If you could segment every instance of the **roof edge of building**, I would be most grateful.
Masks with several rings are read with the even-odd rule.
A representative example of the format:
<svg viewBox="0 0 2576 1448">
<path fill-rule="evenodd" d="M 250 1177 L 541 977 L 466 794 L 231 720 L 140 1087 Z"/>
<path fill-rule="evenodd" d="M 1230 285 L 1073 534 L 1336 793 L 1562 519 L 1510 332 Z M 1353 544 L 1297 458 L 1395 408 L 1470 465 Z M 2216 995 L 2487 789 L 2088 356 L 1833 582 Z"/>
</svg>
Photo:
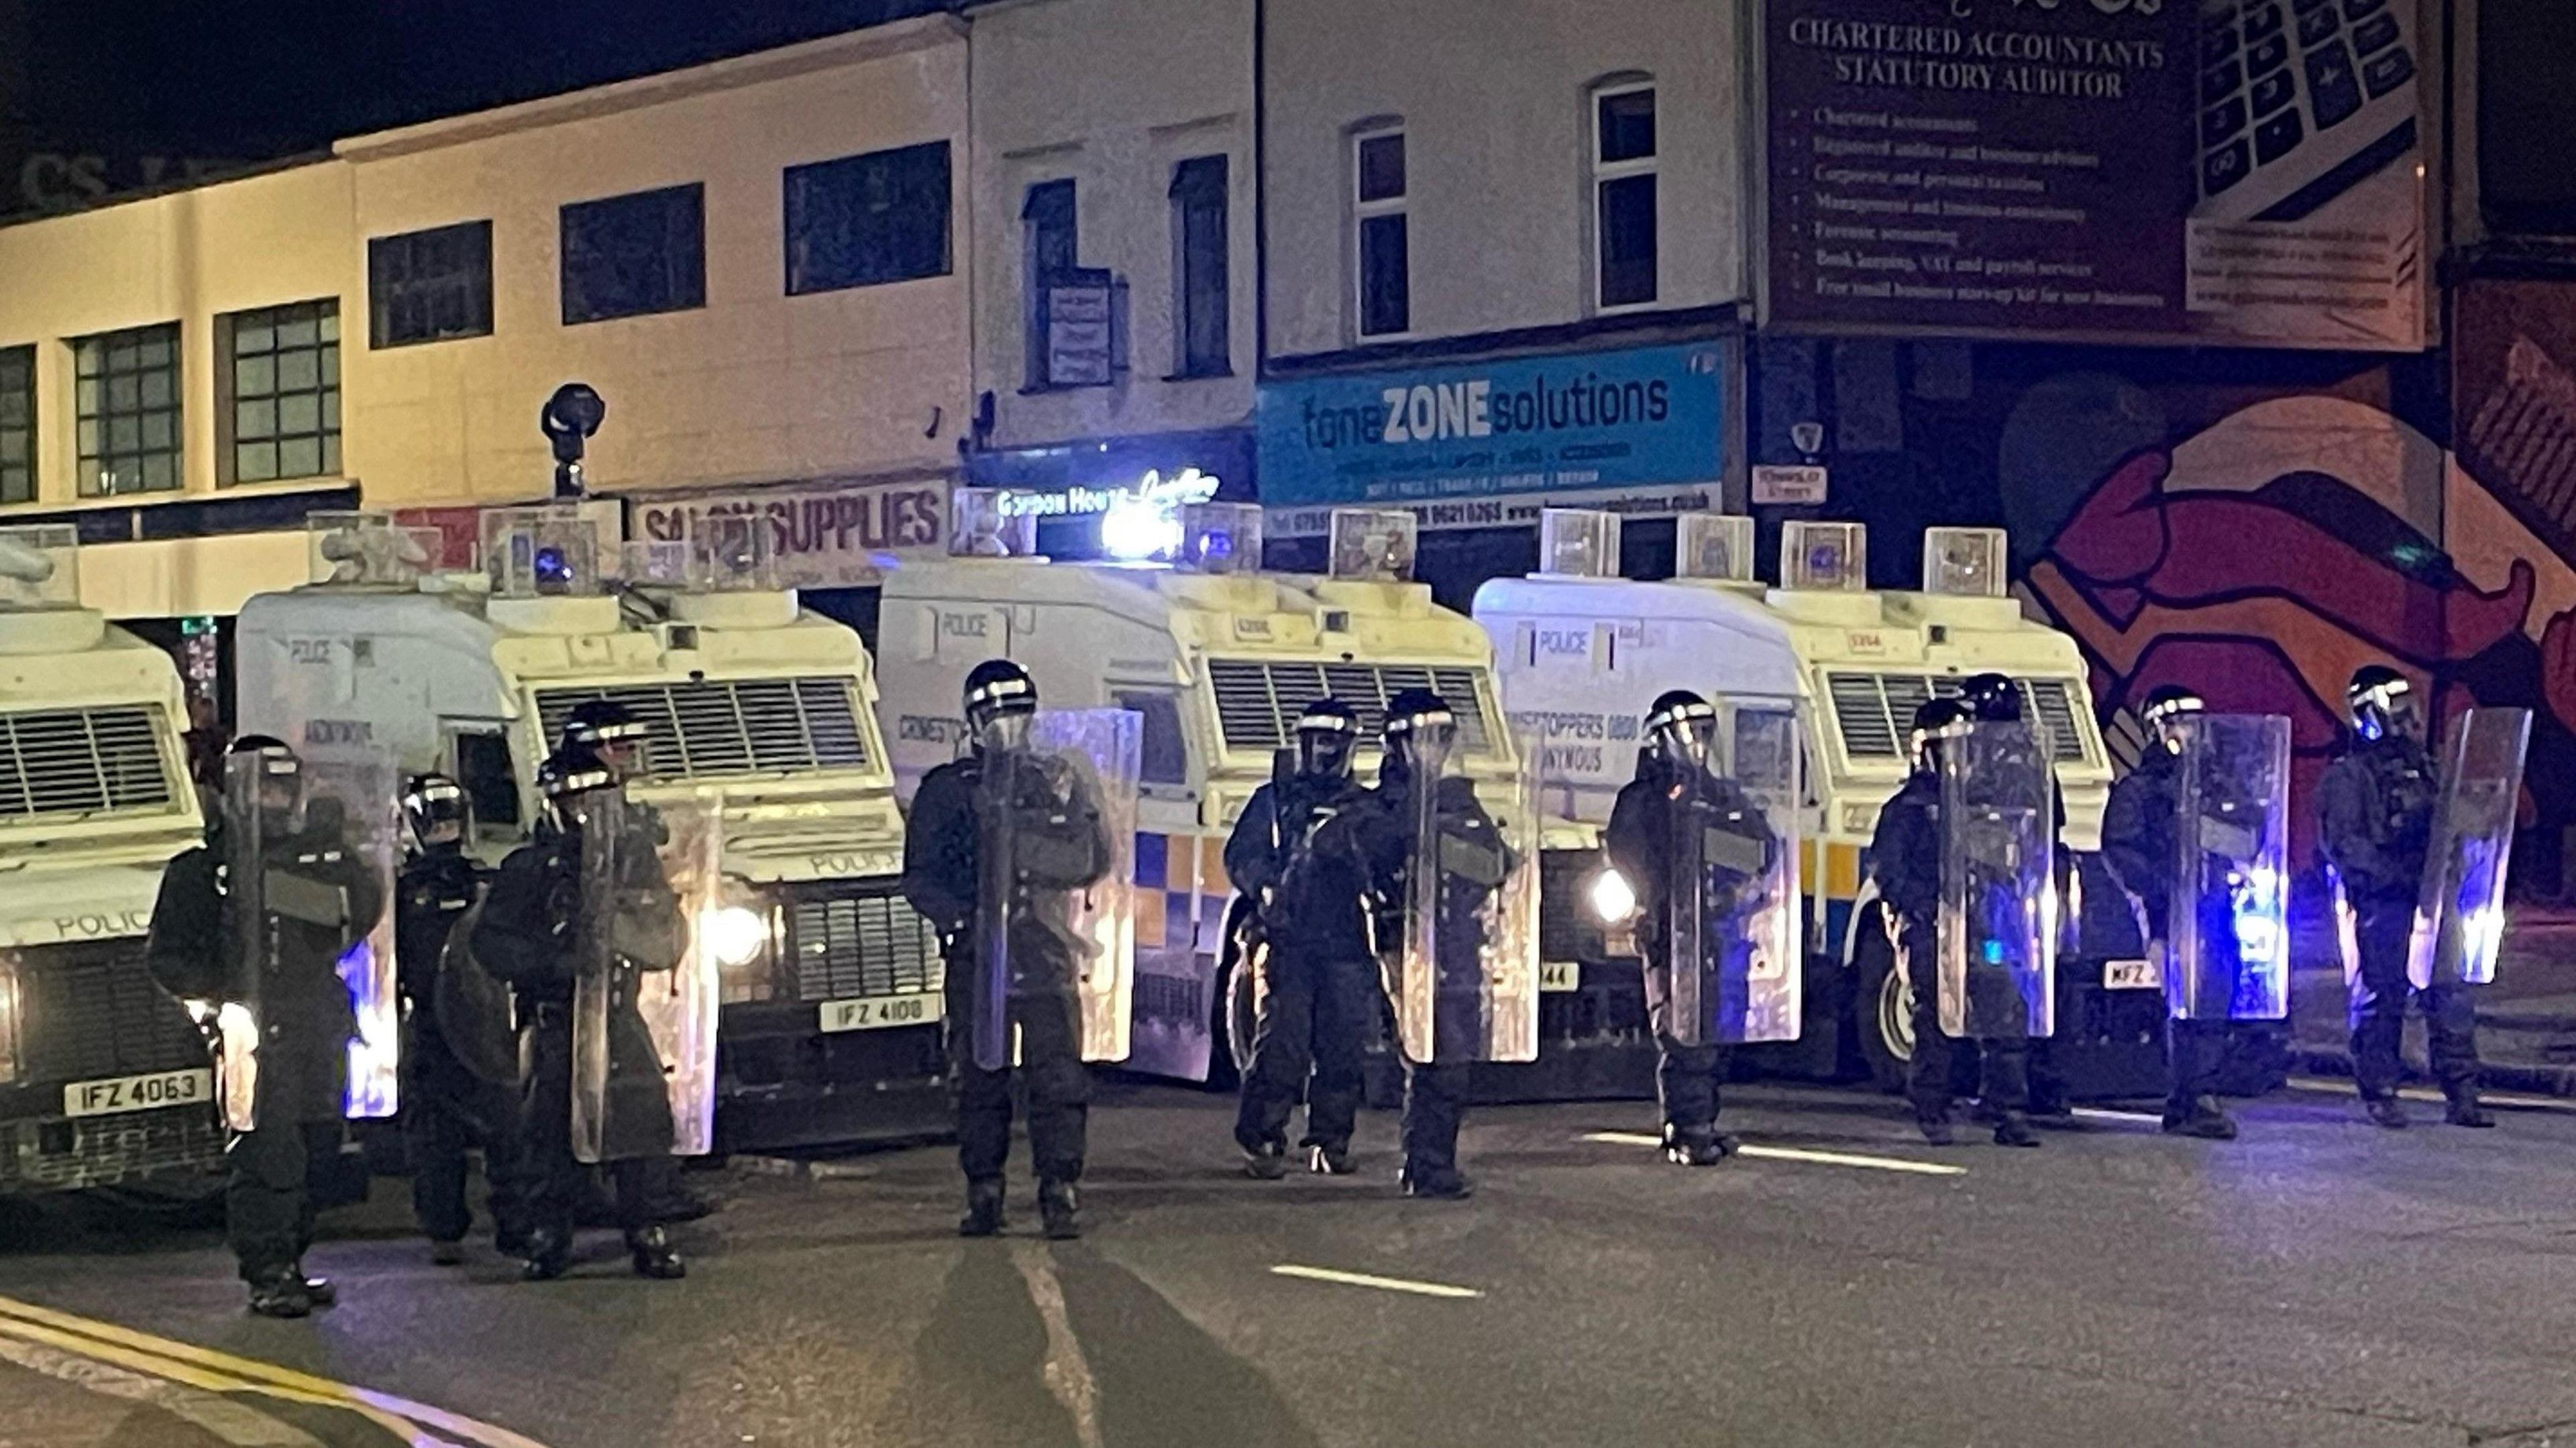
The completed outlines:
<svg viewBox="0 0 2576 1448">
<path fill-rule="evenodd" d="M 597 117 L 925 50 L 965 36 L 964 21 L 942 11 L 731 58 L 485 110 L 344 138 L 333 144 L 332 153 L 341 159 L 361 163 L 418 153 L 552 124 Z"/>
</svg>

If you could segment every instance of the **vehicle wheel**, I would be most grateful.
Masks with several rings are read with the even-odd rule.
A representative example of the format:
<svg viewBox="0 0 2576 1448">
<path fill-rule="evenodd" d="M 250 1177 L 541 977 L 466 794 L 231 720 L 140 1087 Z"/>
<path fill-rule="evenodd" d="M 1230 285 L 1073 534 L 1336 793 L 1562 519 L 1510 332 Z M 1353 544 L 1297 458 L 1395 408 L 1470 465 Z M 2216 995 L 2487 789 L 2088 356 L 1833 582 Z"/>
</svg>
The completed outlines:
<svg viewBox="0 0 2576 1448">
<path fill-rule="evenodd" d="M 1856 953 L 1853 1013 L 1861 1051 L 1874 1084 L 1888 1094 L 1902 1094 L 1913 1055 L 1912 992 L 1896 966 L 1894 948 L 1873 925 L 1864 923 Z"/>
</svg>

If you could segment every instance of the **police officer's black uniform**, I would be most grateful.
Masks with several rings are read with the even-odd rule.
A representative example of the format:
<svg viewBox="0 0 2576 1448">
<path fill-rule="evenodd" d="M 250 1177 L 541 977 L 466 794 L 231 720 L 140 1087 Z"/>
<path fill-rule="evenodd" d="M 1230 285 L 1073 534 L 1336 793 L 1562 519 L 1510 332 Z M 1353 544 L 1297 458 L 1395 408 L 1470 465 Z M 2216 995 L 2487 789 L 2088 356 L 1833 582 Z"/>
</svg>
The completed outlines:
<svg viewBox="0 0 2576 1448">
<path fill-rule="evenodd" d="M 2202 700 L 2186 691 L 2168 686 L 2151 693 L 2142 710 L 2149 743 L 2137 766 L 2112 786 L 2103 827 L 2103 853 L 2120 881 L 2140 903 L 2152 938 L 2171 943 L 2177 936 L 2170 912 L 2179 904 L 2226 912 L 2225 901 L 2176 902 L 2171 891 L 2177 851 L 2179 757 L 2168 744 L 2164 727 L 2176 716 L 2201 710 Z M 2169 1093 L 2163 1116 L 2165 1132 L 2222 1140 L 2236 1136 L 2235 1123 L 2216 1105 L 2216 1083 L 2229 1037 L 2226 1022 L 2170 1017 L 2168 1024 Z M 2233 939 L 2228 921 L 2204 923 L 2203 940 Z M 2169 955 L 2165 968 L 2178 968 Z"/>
<path fill-rule="evenodd" d="M 1941 785 L 1937 754 L 1947 735 L 1970 727 L 1970 712 L 1956 701 L 1935 698 L 1918 709 L 1913 722 L 1914 768 L 1901 790 L 1882 807 L 1865 864 L 1891 920 L 1912 997 L 1913 1050 L 1907 1090 L 1924 1136 L 1935 1144 L 1950 1144 L 1953 1056 L 1960 1044 L 1942 1033 L 1939 1000 L 1938 921 L 1941 896 Z M 2000 1145 L 2037 1146 L 2027 1122 L 2029 1041 L 2013 1036 L 1978 1040 L 1984 1102 L 1999 1115 L 1994 1138 Z"/>
<path fill-rule="evenodd" d="M 2026 1107 L 2028 1117 L 2058 1125 L 2072 1122 L 2072 1108 L 2067 1088 L 2056 1066 L 2053 1037 L 2040 1037 L 2028 1040 L 2024 1071 L 2027 1082 Z M 2037 735 L 2026 719 L 2022 686 L 2006 674 L 1989 672 L 1972 676 L 1962 682 L 1960 698 L 1978 722 L 2005 723 L 2025 728 L 2037 745 Z M 2067 902 L 2077 899 L 2073 886 L 2073 857 L 2063 844 L 2067 820 L 2064 801 L 2052 762 L 2048 774 L 2051 792 L 2053 860 L 2058 901 Z"/>
<path fill-rule="evenodd" d="M 483 1074 L 467 1062 L 497 1056 L 500 1042 L 483 1038 L 509 1029 L 507 1020 L 441 1020 L 441 971 L 454 927 L 480 897 L 481 873 L 462 848 L 464 821 L 462 789 L 444 776 L 422 775 L 409 782 L 403 803 L 410 832 L 408 859 L 397 881 L 395 909 L 399 988 L 403 999 L 401 1103 L 415 1218 L 442 1266 L 461 1261 L 461 1242 L 473 1223 L 466 1195 L 470 1148 L 482 1151 L 497 1248 L 511 1255 L 525 1250 L 527 1233 L 518 1160 L 517 1100 L 512 1082 Z"/>
<path fill-rule="evenodd" d="M 588 753 L 563 751 L 539 772 L 551 808 L 530 842 L 511 854 L 493 879 L 473 934 L 472 951 L 486 969 L 513 987 L 520 1024 L 523 1073 L 520 1125 L 530 1233 L 525 1276 L 548 1281 L 569 1269 L 576 1216 L 589 1182 L 571 1138 L 577 960 L 585 898 L 579 795 L 615 786 L 614 772 Z M 621 957 L 615 964 L 607 1010 L 607 1095 L 601 1156 L 614 1190 L 618 1219 L 637 1274 L 670 1280 L 686 1274 L 666 1230 L 676 1177 L 675 1134 L 661 1060 L 636 1004 L 643 976 L 663 965 Z M 623 908 L 635 910 L 638 938 L 680 933 L 679 906 L 658 861 L 661 825 L 649 812 L 638 812 L 626 825 L 641 838 L 619 853 L 631 876 L 612 887 Z"/>
<path fill-rule="evenodd" d="M 1604 852 L 1634 893 L 1648 1010 L 1659 1048 L 1658 1095 L 1664 1118 L 1664 1149 L 1668 1159 L 1680 1165 L 1712 1165 L 1736 1149 L 1735 1139 L 1716 1130 L 1729 1051 L 1715 1042 L 1688 1044 L 1678 1038 L 1670 1015 L 1674 998 L 1668 929 L 1676 810 L 1692 810 L 1710 827 L 1777 847 L 1758 803 L 1733 780 L 1711 769 L 1709 755 L 1717 711 L 1698 695 L 1676 689 L 1657 699 L 1646 721 L 1651 743 L 1639 752 L 1636 775 L 1617 795 L 1604 838 Z M 1746 886 L 1754 878 L 1730 870 L 1713 895 Z M 1705 969 L 1705 962 L 1685 962 L 1681 969 Z M 1722 942 L 1705 941 L 1703 949 L 1724 949 Z"/>
<path fill-rule="evenodd" d="M 1008 1006 L 1020 1048 L 1017 1068 L 985 1069 L 976 1059 L 977 992 L 987 983 L 977 929 L 982 843 L 980 803 L 1004 798 L 1003 781 L 986 779 L 989 771 L 1012 769 L 1008 798 L 1015 803 L 1051 798 L 1062 784 L 1018 745 L 1038 704 L 1034 685 L 1017 665 L 997 660 L 977 666 L 965 685 L 965 714 L 977 742 L 972 753 L 929 772 L 915 797 L 907 830 L 903 889 L 910 904 L 939 931 L 944 955 L 949 1054 L 968 1204 L 960 1234 L 985 1237 L 1001 1230 L 1015 1075 L 1026 1087 L 1029 1138 L 1044 1229 L 1051 1238 L 1079 1235 L 1077 1186 L 1085 1164 L 1090 1076 L 1082 1058 L 1077 960 L 1037 912 L 1014 912 L 1007 950 Z"/>
<path fill-rule="evenodd" d="M 253 1130 L 234 1133 L 227 1145 L 227 1235 L 257 1313 L 294 1318 L 337 1300 L 331 1283 L 304 1274 L 301 1259 L 313 1240 L 317 1196 L 338 1164 L 346 1104 L 348 1043 L 358 1033 L 354 1006 L 337 966 L 347 950 L 371 932 L 386 906 L 379 877 L 350 846 L 339 801 L 323 798 L 304 801 L 299 828 L 282 817 L 264 845 L 266 868 L 273 880 L 293 879 L 339 892 L 344 922 L 336 927 L 268 910 L 264 927 L 271 932 L 256 990 L 258 1026 Z M 240 1000 L 246 986 L 233 973 L 249 952 L 228 938 L 227 828 L 219 817 L 209 826 L 206 844 L 177 856 L 165 870 L 152 919 L 146 957 L 155 980 L 175 996 L 216 1009 Z M 234 743 L 231 756 L 257 755 L 281 787 L 301 791 L 300 762 L 282 741 L 246 735 Z"/>
<path fill-rule="evenodd" d="M 1340 1174 L 1350 1169 L 1350 1145 L 1363 1092 L 1361 1056 L 1379 1024 L 1381 994 L 1366 913 L 1369 879 L 1366 862 L 1354 851 L 1316 848 L 1332 820 L 1346 810 L 1367 807 L 1368 792 L 1348 774 L 1358 723 L 1348 707 L 1328 698 L 1307 707 L 1299 723 L 1296 769 L 1254 793 L 1225 846 L 1225 867 L 1236 888 L 1257 903 L 1257 923 L 1266 945 L 1258 1021 L 1235 1130 L 1252 1175 L 1271 1180 L 1285 1174 L 1286 1126 L 1300 1097 L 1307 1102 L 1307 1130 L 1300 1144 L 1317 1174 Z"/>
<path fill-rule="evenodd" d="M 2397 1097 L 2405 1007 L 2411 988 L 2408 972 L 2410 946 L 2439 787 L 2437 766 L 2420 739 L 2421 718 L 2406 680 L 2392 669 L 2373 665 L 2356 673 L 2348 692 L 2356 736 L 2320 780 L 2317 791 L 2320 848 L 2338 876 L 2353 919 L 2359 966 L 2351 996 L 2351 1046 L 2359 1091 L 2374 1122 L 2397 1129 L 2408 1122 Z M 2466 990 L 2438 981 L 2421 993 L 2431 1071 L 2447 1098 L 2446 1119 L 2462 1126 L 2493 1125 L 2478 1100 L 2474 1002 Z"/>
</svg>

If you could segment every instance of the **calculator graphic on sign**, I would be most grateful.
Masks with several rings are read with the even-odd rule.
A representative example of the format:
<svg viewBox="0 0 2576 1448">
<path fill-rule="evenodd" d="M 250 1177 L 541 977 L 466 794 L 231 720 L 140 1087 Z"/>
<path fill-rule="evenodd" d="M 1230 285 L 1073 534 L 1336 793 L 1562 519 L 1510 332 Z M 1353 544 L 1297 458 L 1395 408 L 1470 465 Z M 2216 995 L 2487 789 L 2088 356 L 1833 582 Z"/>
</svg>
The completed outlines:
<svg viewBox="0 0 2576 1448">
<path fill-rule="evenodd" d="M 2199 219 L 2284 222 L 2302 219 L 2412 152 L 2418 141 L 2418 56 L 2412 0 L 2205 0 L 2199 13 L 2197 94 L 2194 125 Z"/>
</svg>

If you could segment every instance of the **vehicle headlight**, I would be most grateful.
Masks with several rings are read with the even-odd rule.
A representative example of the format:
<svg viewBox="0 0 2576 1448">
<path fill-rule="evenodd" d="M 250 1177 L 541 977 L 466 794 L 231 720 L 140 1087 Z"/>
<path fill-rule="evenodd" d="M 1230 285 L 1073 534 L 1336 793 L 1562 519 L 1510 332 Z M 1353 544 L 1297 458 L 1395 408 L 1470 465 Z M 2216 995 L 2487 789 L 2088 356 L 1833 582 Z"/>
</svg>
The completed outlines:
<svg viewBox="0 0 2576 1448">
<path fill-rule="evenodd" d="M 1615 867 L 1605 866 L 1593 879 L 1589 888 L 1589 901 L 1596 918 L 1606 924 L 1616 925 L 1627 921 L 1636 913 L 1638 902 L 1634 889 Z"/>
<path fill-rule="evenodd" d="M 719 967 L 737 971 L 758 961 L 769 947 L 771 935 L 769 921 L 764 913 L 741 905 L 727 905 L 709 909 L 701 918 L 701 936 Z"/>
<path fill-rule="evenodd" d="M 21 1005 L 18 970 L 15 961 L 0 961 L 0 1083 L 14 1083 L 22 1077 L 20 1017 Z"/>
</svg>

